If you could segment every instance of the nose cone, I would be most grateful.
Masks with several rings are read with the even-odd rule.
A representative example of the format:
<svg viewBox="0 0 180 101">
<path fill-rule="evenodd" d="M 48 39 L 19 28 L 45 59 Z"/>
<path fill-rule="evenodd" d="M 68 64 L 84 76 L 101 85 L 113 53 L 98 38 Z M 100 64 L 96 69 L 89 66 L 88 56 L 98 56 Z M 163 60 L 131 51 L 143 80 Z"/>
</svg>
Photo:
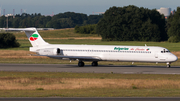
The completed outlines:
<svg viewBox="0 0 180 101">
<path fill-rule="evenodd" d="M 176 55 L 172 54 L 169 58 L 170 61 L 173 62 L 177 61 L 178 59 L 178 57 Z"/>
</svg>

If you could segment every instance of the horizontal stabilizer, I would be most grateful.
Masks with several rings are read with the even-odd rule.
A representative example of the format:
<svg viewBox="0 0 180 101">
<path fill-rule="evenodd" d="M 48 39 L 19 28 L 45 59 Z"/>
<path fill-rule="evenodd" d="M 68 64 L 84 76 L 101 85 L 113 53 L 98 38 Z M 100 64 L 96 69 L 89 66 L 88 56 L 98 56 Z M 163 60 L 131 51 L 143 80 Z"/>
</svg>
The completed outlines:
<svg viewBox="0 0 180 101">
<path fill-rule="evenodd" d="M 8 28 L 10 29 L 6 29 L 6 31 L 24 31 L 27 32 L 25 31 L 30 32 L 35 32 L 37 30 L 34 28 Z"/>
</svg>

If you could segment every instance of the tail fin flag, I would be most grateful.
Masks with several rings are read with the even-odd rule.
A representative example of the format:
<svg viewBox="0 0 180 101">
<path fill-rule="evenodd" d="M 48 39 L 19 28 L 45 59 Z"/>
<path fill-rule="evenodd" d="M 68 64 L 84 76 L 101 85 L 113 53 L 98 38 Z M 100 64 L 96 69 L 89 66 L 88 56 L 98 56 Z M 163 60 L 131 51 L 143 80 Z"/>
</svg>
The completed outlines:
<svg viewBox="0 0 180 101">
<path fill-rule="evenodd" d="M 11 31 L 24 31 L 30 42 L 33 47 L 43 46 L 44 45 L 48 45 L 48 43 L 43 40 L 43 39 L 38 32 L 36 28 L 10 28 L 6 30 Z"/>
</svg>

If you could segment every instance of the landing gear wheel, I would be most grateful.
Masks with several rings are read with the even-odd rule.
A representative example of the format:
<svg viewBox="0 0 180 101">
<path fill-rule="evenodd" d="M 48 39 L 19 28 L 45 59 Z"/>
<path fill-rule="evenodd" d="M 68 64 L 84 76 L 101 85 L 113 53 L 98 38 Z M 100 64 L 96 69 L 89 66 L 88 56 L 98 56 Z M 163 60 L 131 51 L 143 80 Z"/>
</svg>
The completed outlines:
<svg viewBox="0 0 180 101">
<path fill-rule="evenodd" d="M 170 64 L 167 64 L 167 68 L 170 68 L 171 67 Z"/>
<path fill-rule="evenodd" d="M 83 67 L 84 66 L 84 62 L 80 61 L 79 61 L 78 65 L 79 67 Z"/>
<path fill-rule="evenodd" d="M 97 61 L 93 61 L 92 64 L 92 66 L 98 66 L 98 62 Z"/>
<path fill-rule="evenodd" d="M 167 63 L 167 68 L 168 68 L 172 67 L 169 65 L 172 63 Z"/>
</svg>

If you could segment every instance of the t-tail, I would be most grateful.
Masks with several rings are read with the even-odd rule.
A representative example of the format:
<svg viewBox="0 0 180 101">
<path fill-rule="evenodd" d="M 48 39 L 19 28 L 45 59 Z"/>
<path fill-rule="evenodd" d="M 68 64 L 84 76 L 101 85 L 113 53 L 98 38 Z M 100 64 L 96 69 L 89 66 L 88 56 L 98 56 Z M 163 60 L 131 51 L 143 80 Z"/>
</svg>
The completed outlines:
<svg viewBox="0 0 180 101">
<path fill-rule="evenodd" d="M 47 45 L 50 43 L 45 42 L 38 32 L 36 28 L 10 28 L 6 30 L 11 31 L 23 31 L 27 34 L 26 35 L 28 38 L 30 42 L 33 47 L 37 47 Z"/>
</svg>

